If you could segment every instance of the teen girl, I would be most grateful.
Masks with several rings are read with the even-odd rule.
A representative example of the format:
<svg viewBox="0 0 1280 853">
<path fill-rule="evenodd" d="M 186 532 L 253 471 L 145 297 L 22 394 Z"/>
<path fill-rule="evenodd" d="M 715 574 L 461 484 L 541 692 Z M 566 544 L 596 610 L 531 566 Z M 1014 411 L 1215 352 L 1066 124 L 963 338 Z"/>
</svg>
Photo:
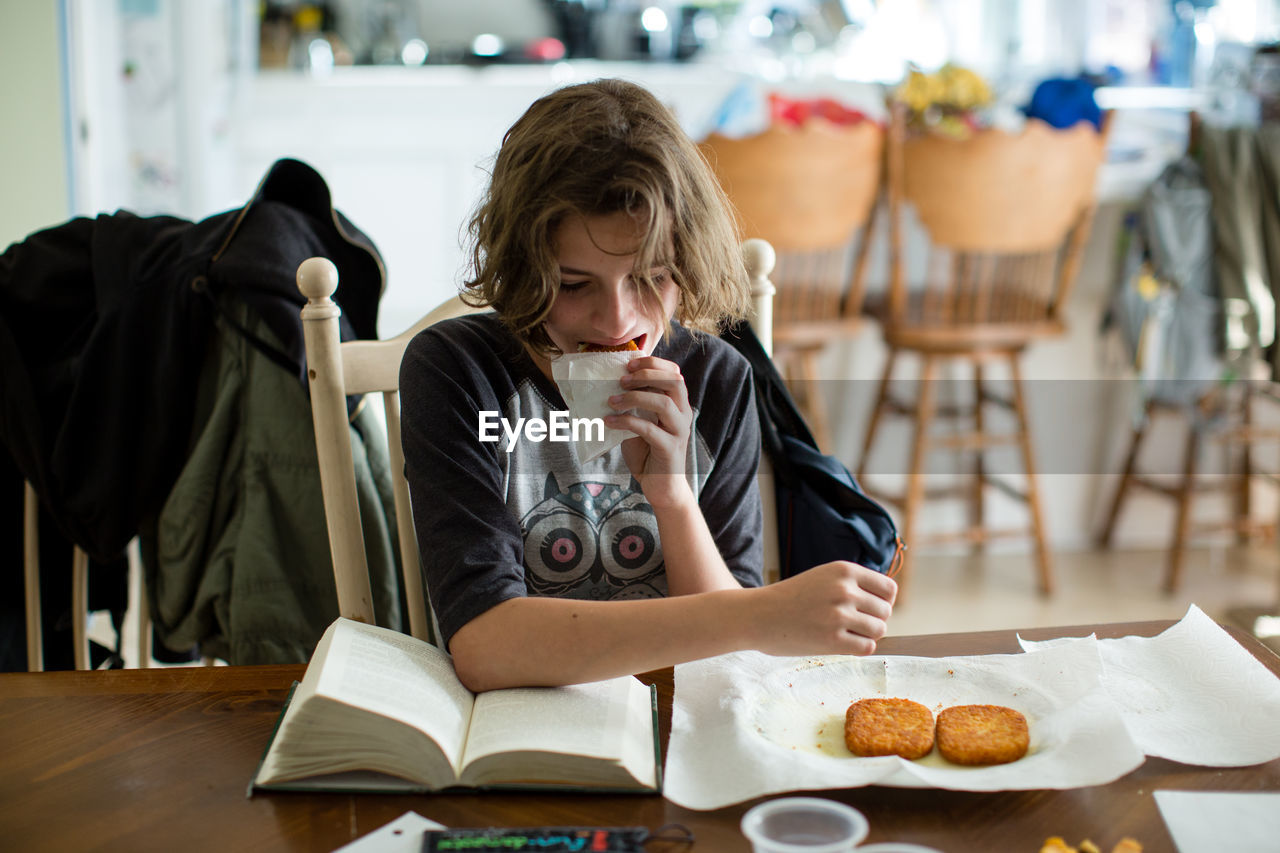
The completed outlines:
<svg viewBox="0 0 1280 853">
<path fill-rule="evenodd" d="M 713 333 L 749 310 L 748 285 L 728 204 L 707 164 L 666 107 L 638 86 L 613 79 L 562 88 L 534 103 L 504 136 L 488 189 L 470 224 L 473 269 L 465 297 L 494 311 L 439 323 L 416 336 L 407 350 L 401 373 L 403 440 L 417 531 L 432 605 L 460 679 L 473 691 L 519 685 L 552 685 L 605 679 L 744 648 L 776 654 L 870 653 L 884 634 L 896 592 L 894 580 L 850 562 L 828 563 L 762 588 L 761 508 L 756 483 L 760 444 L 748 365 Z M 569 442 L 479 440 L 480 412 L 496 412 L 509 421 L 550 417 L 567 406 L 552 376 L 551 360 L 585 346 L 616 347 L 636 345 L 606 423 L 635 433 L 618 447 L 584 465 Z"/>
</svg>

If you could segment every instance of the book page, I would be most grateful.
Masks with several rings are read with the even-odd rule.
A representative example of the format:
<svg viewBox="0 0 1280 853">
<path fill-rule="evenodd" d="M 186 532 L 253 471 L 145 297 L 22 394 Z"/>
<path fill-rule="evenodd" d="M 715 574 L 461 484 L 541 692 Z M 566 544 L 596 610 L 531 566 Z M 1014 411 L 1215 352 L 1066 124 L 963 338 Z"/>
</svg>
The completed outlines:
<svg viewBox="0 0 1280 853">
<path fill-rule="evenodd" d="M 315 689 L 316 694 L 401 721 L 425 733 L 437 742 L 457 772 L 472 710 L 473 696 L 458 680 L 450 656 L 434 646 L 402 633 L 345 619 L 338 619 L 331 628 L 333 633 Z"/>
<path fill-rule="evenodd" d="M 643 781 L 651 775 L 656 785 L 651 694 L 649 688 L 631 677 L 558 688 L 521 688 L 490 691 L 477 695 L 463 765 L 495 754 L 530 751 L 590 756 L 631 767 Z"/>
</svg>

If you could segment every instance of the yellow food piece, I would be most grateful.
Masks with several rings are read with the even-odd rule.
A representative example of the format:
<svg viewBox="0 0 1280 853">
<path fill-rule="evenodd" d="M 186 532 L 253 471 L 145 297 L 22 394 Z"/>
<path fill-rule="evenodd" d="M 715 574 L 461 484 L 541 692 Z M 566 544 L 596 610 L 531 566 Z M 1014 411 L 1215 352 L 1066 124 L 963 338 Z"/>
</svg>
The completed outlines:
<svg viewBox="0 0 1280 853">
<path fill-rule="evenodd" d="M 1039 853 L 1101 853 L 1100 847 L 1087 838 L 1081 842 L 1078 848 L 1068 845 L 1061 836 L 1053 836 L 1046 839 L 1041 848 Z M 1133 838 L 1125 837 L 1113 847 L 1111 853 L 1142 853 L 1144 847 Z"/>
<path fill-rule="evenodd" d="M 610 346 L 586 343 L 580 343 L 578 347 L 578 352 L 609 352 L 638 351 L 639 347 L 634 340 L 629 340 L 625 344 Z"/>
</svg>

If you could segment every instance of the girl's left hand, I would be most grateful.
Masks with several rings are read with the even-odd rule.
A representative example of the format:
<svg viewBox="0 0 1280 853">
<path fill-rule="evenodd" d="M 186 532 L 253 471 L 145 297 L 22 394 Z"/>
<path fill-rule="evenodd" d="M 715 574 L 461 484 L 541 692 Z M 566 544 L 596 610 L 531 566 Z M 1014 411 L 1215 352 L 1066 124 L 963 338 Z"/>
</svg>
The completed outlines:
<svg viewBox="0 0 1280 853">
<path fill-rule="evenodd" d="M 633 359 L 620 382 L 624 392 L 609 398 L 610 405 L 619 412 L 634 410 L 649 413 L 653 420 L 633 414 L 606 415 L 605 422 L 608 426 L 628 430 L 637 435 L 622 442 L 623 456 L 632 475 L 638 480 L 647 501 L 656 508 L 674 506 L 693 499 L 686 472 L 688 447 L 693 419 L 684 378 L 675 362 L 651 356 Z"/>
</svg>

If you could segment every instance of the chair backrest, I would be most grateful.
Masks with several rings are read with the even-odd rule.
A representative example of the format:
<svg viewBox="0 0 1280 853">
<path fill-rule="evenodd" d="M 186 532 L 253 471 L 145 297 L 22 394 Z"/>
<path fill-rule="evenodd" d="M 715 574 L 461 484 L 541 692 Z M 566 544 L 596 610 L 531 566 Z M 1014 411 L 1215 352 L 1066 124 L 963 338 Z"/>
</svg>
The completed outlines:
<svg viewBox="0 0 1280 853">
<path fill-rule="evenodd" d="M 743 258 L 750 279 L 753 308 L 750 323 L 765 352 L 773 356 L 773 304 L 777 290 L 771 278 L 777 258 L 774 248 L 766 241 L 759 238 L 751 238 L 743 242 Z M 782 566 L 777 528 L 777 507 L 773 469 L 767 454 L 761 453 L 757 479 L 763 514 L 762 521 L 763 556 L 762 575 L 766 583 L 780 579 Z"/>
<path fill-rule="evenodd" d="M 712 133 L 699 146 L 737 211 L 743 237 L 766 239 L 776 252 L 774 321 L 780 328 L 790 323 L 858 316 L 861 309 L 866 255 L 875 205 L 880 192 L 885 131 L 879 123 L 869 120 L 847 127 L 814 118 L 798 126 L 775 124 L 759 134 L 736 139 Z"/>
<path fill-rule="evenodd" d="M 298 287 L 308 300 L 302 312 L 313 418 L 327 526 L 334 571 L 340 615 L 367 623 L 374 623 L 371 588 L 357 496 L 346 401 L 347 395 L 381 393 L 384 403 L 397 532 L 411 635 L 430 640 L 435 634 L 428 590 L 424 589 L 400 437 L 399 370 L 407 344 L 419 331 L 441 320 L 480 311 L 455 296 L 430 312 L 410 329 L 389 340 L 340 342 L 339 307 L 331 300 L 339 281 L 336 267 L 325 258 L 310 258 L 301 264 L 297 273 Z M 763 319 L 761 338 L 767 349 L 769 306 L 773 290 L 768 278 L 774 255 L 768 244 L 757 240 L 744 243 L 744 258 L 751 276 L 755 314 Z M 766 502 L 765 548 L 776 566 L 776 523 L 773 518 L 772 477 L 762 460 L 762 497 Z"/>
<path fill-rule="evenodd" d="M 1104 158 L 1109 115 L 1100 133 L 1086 121 L 1061 131 L 1033 118 L 1017 133 L 987 128 L 960 140 L 932 134 L 907 136 L 903 105 L 896 105 L 892 115 L 886 160 L 889 191 L 891 280 L 888 321 L 895 324 L 934 325 L 1055 322 L 1074 279 L 1096 205 L 1095 188 L 1097 173 Z M 908 206 L 927 241 L 912 241 L 911 259 L 903 247 Z"/>
<path fill-rule="evenodd" d="M 331 298 L 338 285 L 337 268 L 326 258 L 309 258 L 300 265 L 297 275 L 298 287 L 308 300 L 302 311 L 312 409 L 327 526 L 341 616 L 374 624 L 372 596 L 357 494 L 346 402 L 347 395 L 380 393 L 383 398 L 398 537 L 410 633 L 421 639 L 432 639 L 429 601 L 422 582 L 417 543 L 410 509 L 400 433 L 399 370 L 405 348 L 416 333 L 438 321 L 476 311 L 456 297 L 439 306 L 402 334 L 388 340 L 340 342 L 339 319 L 341 311 Z"/>
</svg>

